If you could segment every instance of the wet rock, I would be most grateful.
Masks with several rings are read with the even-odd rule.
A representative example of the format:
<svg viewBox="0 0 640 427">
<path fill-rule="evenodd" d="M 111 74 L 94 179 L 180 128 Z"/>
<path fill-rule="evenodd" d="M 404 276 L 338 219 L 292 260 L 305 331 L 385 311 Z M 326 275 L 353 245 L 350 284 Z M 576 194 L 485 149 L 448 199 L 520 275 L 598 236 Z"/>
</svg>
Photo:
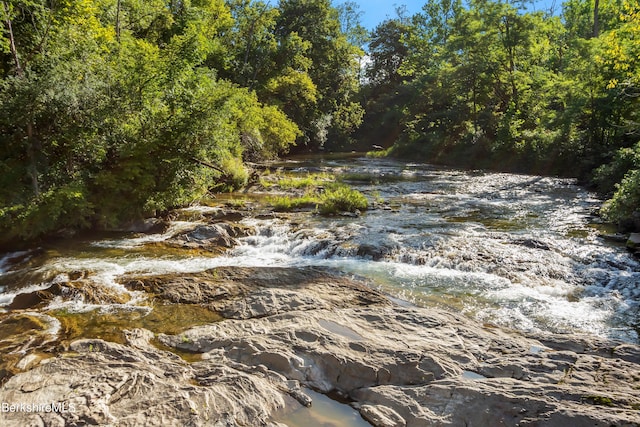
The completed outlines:
<svg viewBox="0 0 640 427">
<path fill-rule="evenodd" d="M 146 218 L 148 219 L 138 220 L 130 223 L 123 227 L 123 231 L 137 233 L 152 234 L 165 232 L 169 228 L 169 224 L 166 220 L 158 218 Z"/>
<path fill-rule="evenodd" d="M 127 346 L 99 340 L 79 340 L 70 344 L 70 352 L 12 377 L 0 390 L 0 401 L 40 400 L 73 403 L 78 411 L 55 415 L 59 425 L 81 423 L 128 425 L 268 425 L 277 410 L 311 403 L 300 385 L 321 391 L 348 397 L 373 426 L 483 425 L 598 426 L 631 426 L 640 423 L 638 388 L 640 384 L 640 347 L 587 337 L 575 338 L 566 335 L 524 336 L 517 332 L 488 327 L 460 315 L 433 308 L 397 307 L 359 282 L 325 268 L 222 268 L 191 275 L 137 279 L 144 289 L 172 299 L 183 293 L 194 303 L 208 302 L 234 319 L 188 329 L 178 334 L 158 334 L 156 340 L 178 352 L 202 353 L 201 360 L 188 364 L 174 354 L 150 346 L 151 333 L 139 330 L 126 333 Z M 7 426 L 54 422 L 52 414 L 11 414 Z"/>
<path fill-rule="evenodd" d="M 55 338 L 53 334 L 55 327 L 54 320 L 48 316 L 28 313 L 3 315 L 0 319 L 0 355 L 0 384 L 4 383 L 8 378 L 19 371 L 29 369 L 40 361 L 43 357 L 38 352 L 45 348 L 50 349 Z"/>
<path fill-rule="evenodd" d="M 237 237 L 245 237 L 252 234 L 253 230 L 249 227 L 237 224 L 221 222 L 221 223 L 198 225 L 195 229 L 183 232 L 173 236 L 163 243 L 169 246 L 190 249 L 202 249 L 216 252 L 220 252 L 238 245 Z"/>
<path fill-rule="evenodd" d="M 527 247 L 533 249 L 538 249 L 547 251 L 551 250 L 550 246 L 546 243 L 542 241 L 534 239 L 517 239 L 519 240 L 514 240 L 513 243 L 519 245 Z"/>
<path fill-rule="evenodd" d="M 216 269 L 201 273 L 177 275 L 173 274 L 145 277 L 126 277 L 119 280 L 130 290 L 149 292 L 158 298 L 176 303 L 189 304 L 204 304 L 238 295 L 243 292 L 242 285 L 219 276 Z"/>
<path fill-rule="evenodd" d="M 131 298 L 129 294 L 120 292 L 112 287 L 97 283 L 89 279 L 84 279 L 88 276 L 74 271 L 69 277 L 80 277 L 79 279 L 55 283 L 45 289 L 19 294 L 15 296 L 11 303 L 7 306 L 10 310 L 29 309 L 44 305 L 56 297 L 60 297 L 64 300 L 75 300 L 90 304 L 122 304 L 128 302 Z"/>
<path fill-rule="evenodd" d="M 145 291 L 153 294 L 158 298 L 176 303 L 207 304 L 214 310 L 229 318 L 244 319 L 271 315 L 289 311 L 371 304 L 390 304 L 383 295 L 368 288 L 365 283 L 345 276 L 333 270 L 315 267 L 298 268 L 244 267 L 221 267 L 198 273 L 134 277 L 125 277 L 119 281 L 129 289 Z"/>
<path fill-rule="evenodd" d="M 15 310 L 31 308 L 35 307 L 46 301 L 50 300 L 53 294 L 50 292 L 58 286 L 53 285 L 47 289 L 24 293 L 19 294 L 14 297 L 12 301 L 7 307 L 10 310 Z"/>
</svg>

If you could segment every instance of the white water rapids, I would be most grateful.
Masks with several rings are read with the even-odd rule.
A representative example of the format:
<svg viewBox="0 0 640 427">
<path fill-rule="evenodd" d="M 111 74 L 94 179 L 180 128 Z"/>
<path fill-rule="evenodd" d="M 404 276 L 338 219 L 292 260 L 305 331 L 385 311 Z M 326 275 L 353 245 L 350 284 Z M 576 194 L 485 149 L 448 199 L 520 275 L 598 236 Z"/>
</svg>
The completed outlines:
<svg viewBox="0 0 640 427">
<path fill-rule="evenodd" d="M 402 301 L 424 306 L 435 304 L 461 311 L 479 320 L 527 331 L 580 332 L 637 342 L 640 328 L 640 264 L 619 245 L 613 244 L 600 237 L 593 214 L 600 202 L 571 180 L 510 174 L 459 171 L 418 164 L 408 165 L 392 161 L 357 158 L 331 161 L 288 162 L 278 165 L 291 173 L 305 174 L 310 171 L 323 171 L 340 175 L 351 185 L 366 194 L 375 207 L 357 217 L 321 217 L 307 212 L 287 217 L 262 219 L 246 218 L 243 223 L 256 229 L 256 234 L 242 239 L 239 246 L 220 256 L 186 255 L 144 250 L 144 244 L 161 242 L 178 231 L 193 226 L 188 222 L 175 222 L 167 233 L 144 236 L 105 237 L 75 247 L 51 251 L 43 262 L 27 261 L 13 266 L 8 259 L 25 254 L 8 255 L 0 260 L 0 306 L 7 306 L 16 294 L 48 287 L 57 277 L 77 271 L 91 271 L 93 279 L 128 293 L 117 281 L 118 276 L 129 273 L 157 274 L 176 272 L 196 272 L 219 266 L 326 266 L 366 278 L 375 287 Z M 59 300 L 53 302 L 51 307 L 77 310 L 92 309 L 77 301 Z M 132 291 L 131 307 L 135 306 L 142 296 Z"/>
</svg>

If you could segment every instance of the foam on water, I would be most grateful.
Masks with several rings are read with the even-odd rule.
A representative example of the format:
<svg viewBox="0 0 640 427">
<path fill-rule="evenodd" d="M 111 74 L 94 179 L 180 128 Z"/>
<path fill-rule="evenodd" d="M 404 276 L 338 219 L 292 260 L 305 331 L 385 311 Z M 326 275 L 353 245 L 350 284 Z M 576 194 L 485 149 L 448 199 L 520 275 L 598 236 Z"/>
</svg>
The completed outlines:
<svg viewBox="0 0 640 427">
<path fill-rule="evenodd" d="M 378 162 L 357 160 L 348 167 L 338 161 L 322 165 L 325 169 L 333 167 L 348 173 L 406 177 L 382 185 L 372 184 L 365 179 L 353 185 L 367 194 L 379 193 L 394 207 L 369 211 L 359 218 L 327 218 L 310 215 L 296 216 L 294 221 L 275 219 L 247 219 L 242 222 L 256 230 L 256 234 L 239 239 L 240 245 L 221 256 L 199 256 L 145 252 L 142 248 L 148 243 L 161 242 L 180 232 L 193 228 L 196 222 L 175 221 L 165 233 L 103 240 L 91 243 L 95 247 L 125 249 L 124 254 L 91 257 L 57 256 L 38 268 L 63 274 L 77 271 L 90 271 L 90 279 L 121 293 L 129 293 L 132 300 L 119 309 L 141 305 L 146 295 L 129 291 L 117 282 L 118 277 L 129 274 L 193 273 L 217 267 L 326 266 L 368 279 L 372 285 L 396 297 L 421 305 L 434 303 L 450 305 L 482 320 L 530 331 L 577 331 L 637 340 L 637 334 L 630 325 L 635 324 L 640 296 L 640 264 L 621 248 L 607 245 L 588 224 L 589 213 L 599 203 L 593 196 L 566 180 L 519 175 L 443 170 L 422 165 L 401 165 L 387 160 Z M 57 299 L 50 306 L 72 310 L 109 309 L 79 302 Z M 30 285 L 18 292 L 34 291 L 48 287 L 49 282 Z M 0 306 L 9 304 L 13 294 L 0 294 Z M 9 255 L 0 260 L 0 275 L 10 259 Z M 216 208 L 203 208 L 203 214 Z M 576 229 L 578 237 L 570 237 Z"/>
<path fill-rule="evenodd" d="M 8 253 L 0 257 L 0 275 L 6 273 L 9 269 L 12 263 L 12 261 L 20 258 L 24 257 L 30 253 L 27 251 L 17 251 L 19 252 Z"/>
</svg>

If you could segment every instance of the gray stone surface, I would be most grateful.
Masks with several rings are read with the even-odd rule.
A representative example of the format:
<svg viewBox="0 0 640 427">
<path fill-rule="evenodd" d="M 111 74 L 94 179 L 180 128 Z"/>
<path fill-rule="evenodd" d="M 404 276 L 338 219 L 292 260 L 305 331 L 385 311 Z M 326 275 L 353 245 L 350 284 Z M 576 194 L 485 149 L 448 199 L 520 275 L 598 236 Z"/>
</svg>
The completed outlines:
<svg viewBox="0 0 640 427">
<path fill-rule="evenodd" d="M 25 363 L 25 371 L 12 377 L 0 388 L 0 402 L 73 402 L 76 411 L 63 413 L 5 413 L 2 426 L 48 425 L 179 426 L 275 426 L 274 413 L 312 403 L 301 386 L 338 394 L 350 399 L 366 420 L 376 427 L 415 426 L 636 426 L 640 424 L 640 347 L 586 336 L 548 335 L 530 336 L 481 324 L 460 315 L 433 308 L 398 307 L 356 280 L 321 269 L 256 268 L 252 269 L 219 269 L 192 275 L 138 279 L 141 288 L 172 301 L 180 295 L 191 303 L 201 303 L 219 309 L 230 319 L 214 324 L 194 327 L 176 335 L 157 335 L 141 329 L 128 331 L 126 346 L 99 340 L 79 340 L 55 358 Z M 165 349 L 201 354 L 201 360 L 188 362 Z M 151 345 L 157 341 L 168 347 Z"/>
</svg>

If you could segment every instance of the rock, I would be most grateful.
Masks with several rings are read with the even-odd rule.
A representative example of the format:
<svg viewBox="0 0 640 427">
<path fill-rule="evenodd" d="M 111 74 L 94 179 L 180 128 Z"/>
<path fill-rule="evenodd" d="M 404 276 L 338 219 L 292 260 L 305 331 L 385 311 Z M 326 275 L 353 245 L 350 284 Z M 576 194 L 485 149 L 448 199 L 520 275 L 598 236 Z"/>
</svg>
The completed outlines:
<svg viewBox="0 0 640 427">
<path fill-rule="evenodd" d="M 20 294 L 16 295 L 12 301 L 8 306 L 9 310 L 27 309 L 34 308 L 50 301 L 56 297 L 61 297 L 65 300 L 78 300 L 90 304 L 122 304 L 128 302 L 131 298 L 129 294 L 120 292 L 114 288 L 85 278 L 86 275 L 78 276 L 78 272 L 74 272 L 70 274 L 70 279 L 74 277 L 81 277 L 77 279 L 64 282 L 57 282 L 45 289 Z"/>
<path fill-rule="evenodd" d="M 640 347 L 601 339 L 563 335 L 525 336 L 518 332 L 485 326 L 461 315 L 434 308 L 398 307 L 360 282 L 324 268 L 220 268 L 197 274 L 132 279 L 133 284 L 167 299 L 205 303 L 226 313 L 232 319 L 191 328 L 177 335 L 158 334 L 156 340 L 178 352 L 201 353 L 201 360 L 189 364 L 173 353 L 157 349 L 149 343 L 153 334 L 142 329 L 126 332 L 127 346 L 99 340 L 72 341 L 70 351 L 9 379 L 0 390 L 0 402 L 41 401 L 74 404 L 75 413 L 10 413 L 4 426 L 28 425 L 32 423 L 71 425 L 82 423 L 106 425 L 276 425 L 271 418 L 282 409 L 311 404 L 301 385 L 322 392 L 332 392 L 350 399 L 373 426 L 406 426 L 451 425 L 628 426 L 640 424 Z"/>
<path fill-rule="evenodd" d="M 29 354 L 23 358 L 16 364 L 16 368 L 20 370 L 26 370 L 38 364 L 42 359 L 43 358 L 39 356 L 34 354 Z"/>
<path fill-rule="evenodd" d="M 221 222 L 213 224 L 198 225 L 195 229 L 179 233 L 163 242 L 169 246 L 190 249 L 202 249 L 216 252 L 220 252 L 238 245 L 237 237 L 245 237 L 253 233 L 253 230 L 249 227 L 237 224 Z"/>
<path fill-rule="evenodd" d="M 12 378 L 4 384 L 0 392 L 3 402 L 55 405 L 57 411 L 23 411 L 3 413 L 2 426 L 49 425 L 114 425 L 153 426 L 270 425 L 270 413 L 285 406 L 287 383 L 281 377 L 258 375 L 211 363 L 204 366 L 191 366 L 171 353 L 158 350 L 149 345 L 143 349 L 97 340 L 78 340 L 70 347 L 74 353 L 58 358 Z"/>
<path fill-rule="evenodd" d="M 402 427 L 406 426 L 406 422 L 397 412 L 392 409 L 382 405 L 361 405 L 360 412 L 363 418 L 376 427 Z"/>
<path fill-rule="evenodd" d="M 124 277 L 119 281 L 129 289 L 146 291 L 153 294 L 158 298 L 168 300 L 175 303 L 206 304 L 226 317 L 240 319 L 259 317 L 297 310 L 309 310 L 321 308 L 354 306 L 374 303 L 390 304 L 383 295 L 368 288 L 364 282 L 349 278 L 330 269 L 315 267 L 291 268 L 253 267 L 221 267 L 198 273 L 175 275 L 165 275 L 136 277 L 132 276 Z"/>
<path fill-rule="evenodd" d="M 627 249 L 636 255 L 640 255 L 640 233 L 631 233 L 626 243 L 626 245 Z"/>
<path fill-rule="evenodd" d="M 123 231 L 137 233 L 151 234 L 162 233 L 166 231 L 169 227 L 169 223 L 163 219 L 157 218 L 148 218 L 143 220 L 138 220 L 130 223 L 123 227 Z"/>
<path fill-rule="evenodd" d="M 534 239 L 529 238 L 527 239 L 522 239 L 514 240 L 513 243 L 519 245 L 527 247 L 533 249 L 538 249 L 547 251 L 551 250 L 551 249 L 548 244 L 542 241 Z"/>
</svg>

